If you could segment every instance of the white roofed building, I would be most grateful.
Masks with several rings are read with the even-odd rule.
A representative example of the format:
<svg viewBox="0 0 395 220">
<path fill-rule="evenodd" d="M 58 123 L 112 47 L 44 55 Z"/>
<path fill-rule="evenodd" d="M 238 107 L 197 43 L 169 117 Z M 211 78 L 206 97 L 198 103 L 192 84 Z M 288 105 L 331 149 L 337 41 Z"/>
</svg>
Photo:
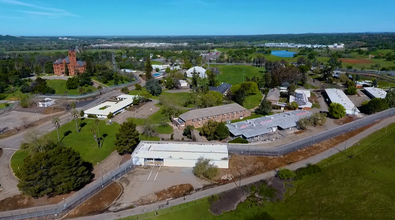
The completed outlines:
<svg viewBox="0 0 395 220">
<path fill-rule="evenodd" d="M 382 89 L 378 88 L 370 87 L 366 87 L 364 88 L 367 94 L 370 98 L 378 98 L 382 99 L 386 98 L 387 92 Z"/>
<path fill-rule="evenodd" d="M 220 168 L 229 168 L 229 158 L 227 145 L 218 143 L 205 143 L 193 142 L 189 143 L 185 142 L 154 142 L 144 141 L 139 143 L 139 144 L 133 152 L 131 157 L 134 165 L 145 166 L 157 166 L 180 167 L 194 167 L 199 158 L 210 159 L 212 163 Z"/>
<path fill-rule="evenodd" d="M 325 89 L 325 91 L 331 103 L 337 103 L 342 105 L 346 110 L 346 114 L 349 115 L 358 115 L 360 111 L 358 109 L 354 104 L 347 96 L 342 90 L 336 89 Z"/>
<path fill-rule="evenodd" d="M 290 95 L 289 100 L 290 103 L 295 102 L 298 104 L 299 109 L 309 110 L 312 108 L 312 104 L 313 103 L 309 102 L 310 95 L 311 97 L 311 92 L 308 90 L 295 90 L 295 94 L 294 95 Z"/>
<path fill-rule="evenodd" d="M 124 94 L 124 95 L 117 96 L 117 102 L 109 101 L 105 102 L 87 110 L 83 113 L 85 113 L 84 117 L 88 117 L 90 115 L 94 115 L 99 118 L 106 118 L 109 113 L 113 113 L 114 115 L 123 111 L 128 107 L 132 105 L 133 105 L 133 100 L 139 96 L 135 95 L 128 95 Z"/>
<path fill-rule="evenodd" d="M 199 76 L 201 78 L 205 78 L 207 77 L 206 73 L 206 69 L 203 68 L 198 66 L 194 66 L 196 67 L 193 67 L 189 69 L 186 71 L 187 75 L 187 77 L 193 77 L 193 74 L 192 73 L 196 72 Z"/>
</svg>

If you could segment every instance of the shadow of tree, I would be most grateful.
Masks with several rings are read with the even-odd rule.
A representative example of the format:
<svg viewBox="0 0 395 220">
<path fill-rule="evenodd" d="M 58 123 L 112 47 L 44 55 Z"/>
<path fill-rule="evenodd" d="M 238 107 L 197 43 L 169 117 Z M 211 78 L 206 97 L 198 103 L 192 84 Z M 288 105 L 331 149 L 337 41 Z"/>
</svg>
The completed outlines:
<svg viewBox="0 0 395 220">
<path fill-rule="evenodd" d="M 80 132 L 82 129 L 82 128 L 86 126 L 88 124 L 84 122 L 79 125 Z"/>
<path fill-rule="evenodd" d="M 103 134 L 101 138 L 100 136 L 100 148 L 102 148 L 104 143 L 105 138 L 109 135 L 107 134 Z"/>
<path fill-rule="evenodd" d="M 62 140 L 73 132 L 69 130 L 65 132 L 64 133 L 62 139 L 59 141 L 64 141 Z"/>
</svg>

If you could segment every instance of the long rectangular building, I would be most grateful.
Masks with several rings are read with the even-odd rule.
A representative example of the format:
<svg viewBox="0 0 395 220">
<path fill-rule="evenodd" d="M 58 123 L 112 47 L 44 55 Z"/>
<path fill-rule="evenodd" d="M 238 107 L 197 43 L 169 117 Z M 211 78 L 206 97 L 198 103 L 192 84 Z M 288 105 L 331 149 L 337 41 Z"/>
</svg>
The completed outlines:
<svg viewBox="0 0 395 220">
<path fill-rule="evenodd" d="M 298 110 L 294 111 L 286 112 L 269 116 L 262 117 L 239 122 L 225 125 L 228 127 L 232 137 L 236 138 L 239 137 L 246 139 L 250 142 L 262 140 L 267 137 L 267 134 L 273 133 L 279 129 L 284 130 L 293 128 L 297 127 L 297 122 L 302 118 L 308 117 L 312 114 L 310 112 L 303 110 Z"/>
<path fill-rule="evenodd" d="M 331 103 L 337 103 L 342 105 L 346 110 L 346 114 L 349 115 L 358 115 L 359 111 L 360 112 L 356 106 L 354 104 L 347 96 L 342 90 L 336 89 L 325 89 L 325 91 Z"/>
<path fill-rule="evenodd" d="M 226 144 L 210 143 L 203 143 L 193 142 L 189 143 L 185 142 L 154 142 L 144 141 L 139 143 L 139 144 L 133 152 L 132 155 L 133 164 L 141 166 L 158 166 L 181 167 L 194 167 L 199 158 L 210 159 L 212 163 L 220 168 L 228 168 L 229 158 L 227 146 Z"/>
<path fill-rule="evenodd" d="M 366 87 L 364 88 L 367 94 L 370 98 L 378 98 L 382 99 L 386 98 L 387 92 L 382 89 L 373 87 Z"/>
<path fill-rule="evenodd" d="M 98 105 L 85 111 L 85 117 L 88 117 L 88 115 L 94 115 L 99 118 L 106 118 L 107 116 L 110 112 L 114 114 L 114 115 L 125 110 L 129 106 L 133 105 L 133 100 L 139 96 L 133 95 L 125 95 L 127 94 L 123 95 L 117 96 L 117 102 L 108 101 Z"/>
<path fill-rule="evenodd" d="M 219 122 L 225 122 L 237 119 L 242 119 L 243 117 L 247 117 L 251 115 L 250 111 L 236 103 L 231 104 L 200 109 L 192 110 L 185 113 L 181 115 L 177 118 L 172 119 L 174 125 L 181 129 L 189 125 L 196 127 L 201 127 L 210 120 L 213 120 Z"/>
</svg>

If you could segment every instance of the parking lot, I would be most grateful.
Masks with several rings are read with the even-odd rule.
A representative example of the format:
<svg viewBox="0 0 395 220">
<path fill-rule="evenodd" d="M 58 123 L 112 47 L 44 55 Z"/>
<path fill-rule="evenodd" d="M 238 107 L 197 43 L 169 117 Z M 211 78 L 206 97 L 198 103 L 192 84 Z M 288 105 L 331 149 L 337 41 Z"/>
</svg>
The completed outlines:
<svg viewBox="0 0 395 220">
<path fill-rule="evenodd" d="M 194 176 L 192 172 L 192 168 L 164 167 L 145 167 L 143 168 L 137 168 L 129 173 L 123 177 L 120 181 L 124 189 L 123 193 L 111 209 L 114 210 L 120 209 L 131 206 L 135 202 L 139 200 L 143 196 L 145 196 L 155 192 L 160 191 L 169 187 L 182 184 L 190 184 L 196 189 L 201 188 L 205 185 L 210 183 L 200 179 Z"/>
</svg>

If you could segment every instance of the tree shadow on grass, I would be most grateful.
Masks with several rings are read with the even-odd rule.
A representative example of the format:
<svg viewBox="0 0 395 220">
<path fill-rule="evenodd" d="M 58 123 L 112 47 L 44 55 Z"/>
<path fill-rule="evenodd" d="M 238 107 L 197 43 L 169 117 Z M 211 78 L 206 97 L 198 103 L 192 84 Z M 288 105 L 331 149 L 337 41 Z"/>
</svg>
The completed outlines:
<svg viewBox="0 0 395 220">
<path fill-rule="evenodd" d="M 71 134 L 73 132 L 69 130 L 65 132 L 64 133 L 62 139 L 60 141 L 62 142 L 64 138 Z"/>
<path fill-rule="evenodd" d="M 79 125 L 80 132 L 82 129 L 82 128 L 86 126 L 88 124 L 84 122 Z"/>
<path fill-rule="evenodd" d="M 100 136 L 100 148 L 102 148 L 104 143 L 105 138 L 109 135 L 107 134 L 103 134 L 101 138 Z"/>
</svg>

